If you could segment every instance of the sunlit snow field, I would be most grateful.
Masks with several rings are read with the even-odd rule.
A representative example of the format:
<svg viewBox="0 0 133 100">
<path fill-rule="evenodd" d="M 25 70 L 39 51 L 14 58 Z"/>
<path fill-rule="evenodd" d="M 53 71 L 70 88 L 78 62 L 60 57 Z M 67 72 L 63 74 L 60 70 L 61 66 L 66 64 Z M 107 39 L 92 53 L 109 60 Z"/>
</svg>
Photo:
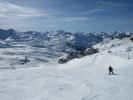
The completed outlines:
<svg viewBox="0 0 133 100">
<path fill-rule="evenodd" d="M 11 48 L 6 49 L 0 48 L 0 100 L 133 100 L 133 77 L 132 79 L 133 73 L 133 48 L 129 53 L 130 60 L 128 58 L 128 54 L 126 51 L 128 47 L 133 47 L 133 43 L 127 39 L 122 40 L 115 39 L 102 45 L 100 44 L 93 46 L 99 48 L 100 52 L 96 54 L 84 57 L 80 59 L 75 59 L 65 64 L 59 64 L 54 61 L 49 63 L 43 62 L 39 62 L 34 59 L 29 63 L 25 65 L 20 65 L 14 61 L 14 58 L 18 57 L 20 58 L 24 56 L 20 55 L 13 55 L 9 54 L 9 51 L 13 53 L 20 52 L 20 48 L 15 50 Z M 110 65 L 114 68 L 114 72 L 117 75 L 108 75 L 108 66 Z M 34 49 L 29 49 L 25 50 L 21 49 L 21 52 L 30 52 Z M 14 65 L 10 66 L 10 64 L 14 62 Z M 108 51 L 112 51 L 109 54 Z M 16 66 L 13 69 L 12 66 Z M 2 54 L 5 52 L 7 54 Z"/>
</svg>

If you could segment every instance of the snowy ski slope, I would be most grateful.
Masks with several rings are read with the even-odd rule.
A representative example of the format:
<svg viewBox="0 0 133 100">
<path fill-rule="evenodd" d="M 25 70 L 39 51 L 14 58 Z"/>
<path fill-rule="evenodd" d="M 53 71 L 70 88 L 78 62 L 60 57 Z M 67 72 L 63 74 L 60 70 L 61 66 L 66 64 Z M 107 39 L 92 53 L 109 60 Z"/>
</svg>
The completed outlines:
<svg viewBox="0 0 133 100">
<path fill-rule="evenodd" d="M 75 59 L 65 64 L 61 64 L 53 63 L 49 64 L 43 63 L 39 63 L 38 62 L 37 67 L 23 68 L 17 69 L 16 70 L 12 69 L 0 69 L 0 100 L 133 100 L 133 77 L 132 79 L 133 73 L 133 43 L 128 39 L 120 40 L 116 39 L 114 40 L 110 40 L 101 45 L 102 44 L 98 44 L 93 47 L 99 47 L 100 51 L 100 52 L 96 54 L 89 56 L 84 57 L 80 59 Z M 111 65 L 114 69 L 114 73 L 115 71 L 116 75 L 108 75 L 108 66 Z M 131 47 L 131 51 L 129 53 L 130 59 L 128 59 L 128 53 L 125 51 L 130 47 Z M 7 62 L 3 62 L 6 63 L 10 63 L 8 60 Z M 108 54 L 108 51 L 112 51 L 110 52 Z"/>
</svg>

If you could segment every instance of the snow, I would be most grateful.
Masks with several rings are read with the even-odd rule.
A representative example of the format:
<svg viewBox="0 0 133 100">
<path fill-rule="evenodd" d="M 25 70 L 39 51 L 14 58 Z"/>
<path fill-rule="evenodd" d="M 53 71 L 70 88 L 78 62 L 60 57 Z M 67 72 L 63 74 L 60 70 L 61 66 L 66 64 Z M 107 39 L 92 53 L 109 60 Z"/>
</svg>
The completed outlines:
<svg viewBox="0 0 133 100">
<path fill-rule="evenodd" d="M 30 66 L 34 64 L 38 67 L 32 67 L 13 69 L 0 69 L 0 100 L 133 100 L 133 78 L 132 80 L 133 73 L 133 50 L 130 51 L 130 59 L 127 59 L 127 54 L 126 49 L 129 47 L 133 47 L 133 43 L 132 42 L 125 39 L 123 40 L 110 40 L 109 42 L 102 44 L 104 45 L 98 44 L 93 47 L 97 47 L 100 48 L 100 52 L 96 54 L 89 56 L 84 57 L 80 59 L 75 59 L 65 64 L 58 64 L 54 62 L 52 63 L 39 63 L 37 65 L 35 61 L 31 64 L 25 66 Z M 108 66 L 111 65 L 114 69 L 114 73 L 115 71 L 116 75 L 108 75 Z M 0 64 L 0 66 L 3 66 L 4 66 L 4 63 L 10 63 L 10 60 L 7 61 L 2 60 Z M 3 51 L 3 49 L 0 50 L 1 54 L 1 59 L 3 56 L 6 60 L 8 57 L 2 55 Z M 111 46 L 112 42 L 116 46 Z M 8 49 L 7 51 L 13 51 L 12 49 Z M 19 51 L 21 49 L 15 49 Z M 30 48 L 29 51 L 33 51 Z M 108 51 L 112 51 L 109 54 Z M 3 61 L 3 65 L 2 65 L 2 61 Z"/>
</svg>

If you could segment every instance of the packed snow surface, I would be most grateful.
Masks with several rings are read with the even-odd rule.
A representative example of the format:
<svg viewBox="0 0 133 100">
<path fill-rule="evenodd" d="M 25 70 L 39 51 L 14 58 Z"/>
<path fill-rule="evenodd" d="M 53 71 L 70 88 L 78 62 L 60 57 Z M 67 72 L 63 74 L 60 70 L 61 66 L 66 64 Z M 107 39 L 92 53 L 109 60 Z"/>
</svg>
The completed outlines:
<svg viewBox="0 0 133 100">
<path fill-rule="evenodd" d="M 122 40 L 115 40 L 111 41 L 107 41 L 107 43 L 100 45 L 102 44 L 95 45 L 95 47 L 99 47 L 100 51 L 99 53 L 89 56 L 84 57 L 80 59 L 75 59 L 65 64 L 49 63 L 51 64 L 45 63 L 40 63 L 36 64 L 36 67 L 32 67 L 13 69 L 0 69 L 0 100 L 133 100 L 133 77 L 132 79 L 133 73 L 133 49 L 132 51 L 133 43 L 127 39 Z M 108 75 L 108 66 L 111 65 L 114 69 L 114 71 L 115 75 Z M 27 66 L 33 66 L 36 62 L 32 63 Z M 130 46 L 131 49 L 128 53 L 127 50 Z M 10 63 L 10 59 L 6 62 L 2 62 L 4 63 Z M 5 66 L 3 65 L 1 61 L 0 66 L 1 66 Z M 107 51 L 112 51 L 110 52 Z"/>
</svg>

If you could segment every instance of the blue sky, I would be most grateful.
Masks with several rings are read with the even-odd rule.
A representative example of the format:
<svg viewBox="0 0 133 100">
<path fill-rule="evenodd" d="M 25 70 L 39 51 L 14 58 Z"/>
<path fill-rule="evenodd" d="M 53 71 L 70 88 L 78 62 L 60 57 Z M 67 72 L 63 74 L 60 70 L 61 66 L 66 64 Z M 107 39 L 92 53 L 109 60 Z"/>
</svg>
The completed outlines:
<svg viewBox="0 0 133 100">
<path fill-rule="evenodd" d="M 8 29 L 9 28 L 13 28 L 20 31 L 34 30 L 39 31 L 47 31 L 56 30 L 60 29 L 68 31 L 75 31 L 73 32 L 79 31 L 83 31 L 87 32 L 92 31 L 90 32 L 99 31 L 106 31 L 108 32 L 117 30 L 124 31 L 133 31 L 133 13 L 132 9 L 133 9 L 132 3 L 133 5 L 133 0 L 0 0 L 0 28 Z"/>
</svg>

